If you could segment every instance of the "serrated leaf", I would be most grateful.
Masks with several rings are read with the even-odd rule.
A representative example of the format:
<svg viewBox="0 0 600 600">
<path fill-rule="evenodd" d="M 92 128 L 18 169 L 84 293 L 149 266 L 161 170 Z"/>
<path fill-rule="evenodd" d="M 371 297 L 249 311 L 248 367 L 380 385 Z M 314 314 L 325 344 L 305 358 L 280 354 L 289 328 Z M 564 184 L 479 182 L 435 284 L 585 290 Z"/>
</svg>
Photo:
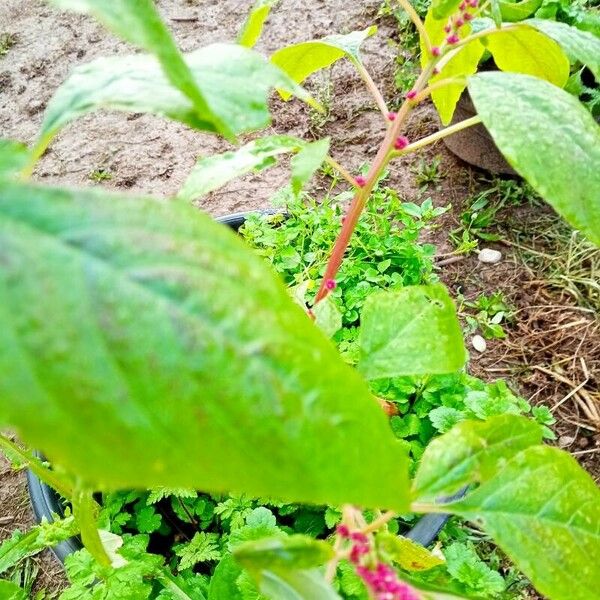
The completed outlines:
<svg viewBox="0 0 600 600">
<path fill-rule="evenodd" d="M 534 13 L 542 4 L 543 0 L 523 0 L 519 2 L 506 2 L 501 0 L 499 4 L 503 21 L 513 22 L 522 21 Z"/>
<path fill-rule="evenodd" d="M 469 90 L 477 111 L 496 144 L 513 168 L 562 216 L 574 227 L 581 230 L 593 243 L 600 244 L 600 128 L 591 115 L 573 96 L 544 81 L 526 75 L 488 72 L 478 74 L 469 80 Z"/>
<path fill-rule="evenodd" d="M 425 451 L 413 482 L 413 496 L 420 499 L 427 498 L 434 499 L 439 496 L 452 494 L 468 483 L 485 481 L 500 469 L 514 455 L 527 447 L 541 443 L 542 431 L 539 425 L 527 418 L 514 415 L 502 415 L 482 422 L 476 421 L 465 421 L 457 424 L 447 433 L 431 441 Z"/>
<path fill-rule="evenodd" d="M 270 120 L 267 102 L 270 90 L 275 87 L 299 95 L 308 101 L 310 97 L 283 73 L 252 50 L 231 44 L 213 44 L 186 55 L 186 60 L 196 81 L 203 90 L 210 113 L 199 109 L 166 79 L 154 58 L 146 55 L 135 55 L 100 58 L 76 68 L 54 95 L 47 108 L 39 136 L 37 155 L 41 152 L 60 129 L 76 118 L 99 108 L 156 114 L 182 122 L 196 129 L 211 132 L 217 131 L 211 120 L 212 113 L 227 121 L 229 129 L 236 135 L 260 129 L 268 125 Z"/>
<path fill-rule="evenodd" d="M 331 35 L 318 40 L 307 41 L 282 48 L 272 55 L 271 62 L 276 65 L 297 83 L 301 83 L 310 75 L 320 70 L 328 67 L 343 57 L 347 57 L 354 62 L 361 62 L 360 53 L 360 45 L 369 37 L 377 32 L 377 26 L 372 26 L 364 30 L 351 32 L 345 35 Z M 284 90 L 282 97 L 287 100 L 291 95 Z"/>
<path fill-rule="evenodd" d="M 125 2 L 121 0 L 49 0 L 55 5 L 61 8 L 93 16 L 109 29 L 125 40 L 156 56 L 168 81 L 191 101 L 194 110 L 205 120 L 211 123 L 215 130 L 231 137 L 233 132 L 228 121 L 213 112 L 205 95 L 206 90 L 198 82 L 183 57 L 169 31 L 163 22 L 152 0 L 137 0 L 133 2 Z"/>
<path fill-rule="evenodd" d="M 275 572 L 298 569 L 307 569 L 323 565 L 335 555 L 332 546 L 327 542 L 314 539 L 306 535 L 291 535 L 293 536 L 266 538 L 241 544 L 234 549 L 233 554 L 235 558 L 242 566 L 250 571 L 258 571 L 267 570 Z"/>
<path fill-rule="evenodd" d="M 259 586 L 261 592 L 270 600 L 342 600 L 318 570 L 292 570 L 275 574 L 269 571 L 262 572 Z"/>
<path fill-rule="evenodd" d="M 259 39 L 266 21 L 272 8 L 277 4 L 279 0 L 257 0 L 254 5 L 243 26 L 238 37 L 238 43 L 243 46 L 251 48 L 256 44 Z"/>
<path fill-rule="evenodd" d="M 219 547 L 219 534 L 215 533 L 197 532 L 189 542 L 174 547 L 174 552 L 180 559 L 178 567 L 180 571 L 194 566 L 199 563 L 217 561 L 221 559 L 222 553 Z"/>
<path fill-rule="evenodd" d="M 464 77 L 464 81 L 447 85 L 432 91 L 431 97 L 438 111 L 441 120 L 444 125 L 449 124 L 452 119 L 457 103 L 467 85 L 467 77 L 476 73 L 480 61 L 485 51 L 483 44 L 478 40 L 474 40 L 460 49 L 448 62 L 441 63 L 440 73 L 430 78 L 431 84 L 448 79 Z M 424 25 L 432 45 L 439 46 L 444 40 L 445 36 L 444 27 L 446 23 L 446 19 L 437 20 L 434 16 L 431 8 L 426 17 Z M 424 67 L 429 62 L 430 58 L 423 39 L 421 39 L 421 66 Z M 460 28 L 460 34 L 463 38 L 471 33 L 472 28 L 469 23 Z"/>
<path fill-rule="evenodd" d="M 377 535 L 376 539 L 377 547 L 387 555 L 390 559 L 399 564 L 402 569 L 409 571 L 421 571 L 428 570 L 444 563 L 444 560 L 433 554 L 424 547 L 408 538 L 401 536 L 397 536 L 386 532 L 382 532 Z"/>
<path fill-rule="evenodd" d="M 0 379 L 0 420 L 18 429 L 21 439 L 44 452 L 53 464 L 77 475 L 93 489 L 186 487 L 218 493 L 233 490 L 295 502 L 338 505 L 347 502 L 402 511 L 407 509 L 407 458 L 367 385 L 293 301 L 277 274 L 230 230 L 185 203 L 124 196 L 91 189 L 77 191 L 1 183 L 0 202 L 0 372 L 12 375 Z"/>
<path fill-rule="evenodd" d="M 325 138 L 314 142 L 305 144 L 295 156 L 291 159 L 292 183 L 292 189 L 295 194 L 299 194 L 305 185 L 310 181 L 314 174 L 321 166 L 328 154 L 330 143 L 330 138 Z"/>
<path fill-rule="evenodd" d="M 342 314 L 333 300 L 330 296 L 328 296 L 317 303 L 312 309 L 315 319 L 316 325 L 324 332 L 327 337 L 333 337 L 342 327 Z"/>
<path fill-rule="evenodd" d="M 191 201 L 219 188 L 235 178 L 253 171 L 260 171 L 274 165 L 277 156 L 299 150 L 305 144 L 302 140 L 289 136 L 269 136 L 252 141 L 238 149 L 221 154 L 199 159 L 178 194 L 178 198 L 187 201 Z"/>
<path fill-rule="evenodd" d="M 578 62 L 588 67 L 592 72 L 598 81 L 600 81 L 600 37 L 586 31 L 582 31 L 564 23 L 542 19 L 529 19 L 523 23 L 534 28 L 552 39 L 559 44 L 569 58 L 573 63 Z"/>
<path fill-rule="evenodd" d="M 16 141 L 4 139 L 0 139 L 0 179 L 10 177 L 21 169 L 26 165 L 28 158 L 28 150 L 26 145 Z"/>
<path fill-rule="evenodd" d="M 597 583 L 600 579 L 600 492 L 593 480 L 570 455 L 555 448 L 538 446 L 529 448 L 518 454 L 494 477 L 469 494 L 464 500 L 448 505 L 449 511 L 478 522 L 532 582 L 538 591 L 552 600 L 588 600 L 597 594 Z"/>
<path fill-rule="evenodd" d="M 376 293 L 367 297 L 362 310 L 359 340 L 361 355 L 359 370 L 368 379 L 407 375 L 442 374 L 456 371 L 462 368 L 466 360 L 466 352 L 454 305 L 445 288 L 441 285 L 407 287 L 397 292 Z"/>
<path fill-rule="evenodd" d="M 518 24 L 499 29 L 493 29 L 487 39 L 486 49 L 491 53 L 498 68 L 503 71 L 527 74 L 550 82 L 559 87 L 563 87 L 568 80 L 570 67 L 568 59 L 558 44 L 547 36 L 526 25 Z"/>
</svg>

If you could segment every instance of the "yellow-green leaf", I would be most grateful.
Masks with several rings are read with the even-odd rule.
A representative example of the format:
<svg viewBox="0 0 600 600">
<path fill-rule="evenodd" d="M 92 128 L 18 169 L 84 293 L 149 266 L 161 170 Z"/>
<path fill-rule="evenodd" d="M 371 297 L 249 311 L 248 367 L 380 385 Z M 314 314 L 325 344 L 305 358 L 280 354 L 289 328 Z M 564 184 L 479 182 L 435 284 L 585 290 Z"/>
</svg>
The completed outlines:
<svg viewBox="0 0 600 600">
<path fill-rule="evenodd" d="M 392 560 L 400 565 L 404 569 L 408 571 L 422 571 L 427 570 L 444 563 L 444 560 L 435 555 L 424 547 L 410 539 L 402 536 L 397 536 L 387 532 L 382 532 L 377 535 L 376 539 L 377 547 Z"/>
<path fill-rule="evenodd" d="M 238 37 L 238 43 L 243 46 L 248 47 L 253 47 L 257 42 L 262 32 L 263 28 L 272 8 L 276 5 L 279 0 L 257 0 L 246 20 Z"/>
</svg>

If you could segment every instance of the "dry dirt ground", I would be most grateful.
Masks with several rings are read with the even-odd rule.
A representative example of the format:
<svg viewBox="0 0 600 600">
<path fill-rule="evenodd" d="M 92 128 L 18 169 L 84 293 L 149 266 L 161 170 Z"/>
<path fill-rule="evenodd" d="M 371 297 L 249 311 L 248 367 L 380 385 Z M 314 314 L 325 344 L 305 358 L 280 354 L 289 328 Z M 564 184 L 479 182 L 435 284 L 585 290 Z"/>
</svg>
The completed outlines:
<svg viewBox="0 0 600 600">
<path fill-rule="evenodd" d="M 577 458 L 598 478 L 599 440 L 597 429 L 582 409 L 582 402 L 598 403 L 600 356 L 597 315 L 581 312 L 573 300 L 547 288 L 525 267 L 514 245 L 498 244 L 505 258 L 497 267 L 485 267 L 472 256 L 443 269 L 442 277 L 455 291 L 460 287 L 468 298 L 502 288 L 523 316 L 509 331 L 508 341 L 492 341 L 483 357 L 477 357 L 471 369 L 488 380 L 505 375 L 527 397 L 551 407 L 563 401 L 555 414 L 562 419 L 556 427 L 567 447 L 580 453 Z M 198 156 L 224 151 L 229 144 L 214 137 L 193 132 L 180 125 L 150 116 L 119 113 L 99 113 L 86 117 L 69 126 L 52 145 L 35 174 L 36 179 L 53 184 L 94 185 L 89 175 L 103 169 L 111 178 L 101 183 L 106 187 L 168 196 L 178 190 Z M 0 33 L 14 34 L 16 43 L 0 61 L 0 136 L 33 142 L 48 100 L 73 67 L 101 56 L 132 52 L 88 18 L 61 14 L 39 0 L 0 0 Z M 362 85 L 349 66 L 340 63 L 331 70 L 332 101 L 329 117 L 319 134 L 333 137 L 333 156 L 352 170 L 374 157 L 382 132 L 380 119 Z M 375 22 L 380 0 L 349 2 L 342 0 L 281 0 L 257 49 L 269 54 L 285 44 L 363 28 Z M 232 40 L 252 1 L 248 0 L 158 0 L 159 7 L 184 52 L 213 42 Z M 441 254 L 451 250 L 446 234 L 456 226 L 464 201 L 480 187 L 480 173 L 470 169 L 439 144 L 428 153 L 441 156 L 442 185 L 430 192 L 437 205 L 454 205 L 433 236 Z M 287 180 L 286 165 L 238 180 L 200 202 L 200 207 L 215 215 L 269 206 L 270 195 Z M 15 527 L 24 528 L 32 523 L 22 474 L 12 473 L 6 461 L 0 458 L 0 539 L 6 538 Z M 393 20 L 379 19 L 379 34 L 364 45 L 365 64 L 389 98 L 394 94 L 393 75 L 396 50 L 388 39 L 397 37 Z M 312 138 L 316 130 L 309 110 L 297 102 L 287 104 L 273 99 L 274 131 Z M 418 191 L 408 159 L 393 166 L 389 183 L 407 200 L 415 200 Z M 436 130 L 435 112 L 427 105 L 414 113 L 407 130 L 413 138 Z M 42 558 L 40 583 L 55 591 L 62 583 L 60 567 L 48 553 Z M 520 224 L 526 224 L 540 210 L 524 208 L 519 215 Z M 310 84 L 318 96 L 329 82 L 320 78 Z M 555 358 L 561 356 L 558 371 Z"/>
</svg>

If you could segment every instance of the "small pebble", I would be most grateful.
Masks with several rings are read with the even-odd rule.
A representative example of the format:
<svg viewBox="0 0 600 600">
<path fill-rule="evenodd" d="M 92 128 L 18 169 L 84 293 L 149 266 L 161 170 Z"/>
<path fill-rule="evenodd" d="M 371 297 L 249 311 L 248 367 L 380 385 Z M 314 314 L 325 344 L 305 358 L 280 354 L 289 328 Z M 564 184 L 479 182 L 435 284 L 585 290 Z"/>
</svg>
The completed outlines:
<svg viewBox="0 0 600 600">
<path fill-rule="evenodd" d="M 487 348 L 487 344 L 485 340 L 482 336 L 478 335 L 476 335 L 471 339 L 471 343 L 474 349 L 481 353 L 485 352 Z"/>
<path fill-rule="evenodd" d="M 483 263 L 492 264 L 498 263 L 502 259 L 502 255 L 500 251 L 494 250 L 495 249 L 484 248 L 479 252 L 478 256 L 478 260 Z"/>
<path fill-rule="evenodd" d="M 564 448 L 570 446 L 575 440 L 576 439 L 572 436 L 564 435 L 559 437 L 558 441 L 558 445 L 562 448 Z"/>
</svg>

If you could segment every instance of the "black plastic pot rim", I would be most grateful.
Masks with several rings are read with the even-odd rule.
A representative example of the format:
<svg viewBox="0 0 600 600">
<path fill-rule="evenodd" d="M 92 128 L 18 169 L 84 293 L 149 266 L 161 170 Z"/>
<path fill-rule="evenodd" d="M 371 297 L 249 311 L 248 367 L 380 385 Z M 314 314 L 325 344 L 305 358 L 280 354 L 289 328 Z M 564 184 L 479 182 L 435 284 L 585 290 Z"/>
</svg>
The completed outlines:
<svg viewBox="0 0 600 600">
<path fill-rule="evenodd" d="M 27 471 L 27 480 L 30 499 L 34 514 L 38 523 L 44 519 L 51 523 L 56 516 L 62 517 L 64 512 L 60 497 L 51 487 L 44 483 L 32 472 Z M 437 513 L 424 515 L 417 522 L 404 536 L 425 547 L 434 542 L 443 527 L 451 515 Z M 263 211 L 241 212 L 218 217 L 217 221 L 237 231 L 249 215 L 258 213 L 266 215 L 280 214 L 280 211 Z M 53 547 L 52 550 L 60 562 L 64 563 L 67 556 L 83 548 L 79 537 L 73 537 Z M 467 489 L 462 489 L 454 497 L 442 499 L 448 501 L 461 498 Z"/>
</svg>

